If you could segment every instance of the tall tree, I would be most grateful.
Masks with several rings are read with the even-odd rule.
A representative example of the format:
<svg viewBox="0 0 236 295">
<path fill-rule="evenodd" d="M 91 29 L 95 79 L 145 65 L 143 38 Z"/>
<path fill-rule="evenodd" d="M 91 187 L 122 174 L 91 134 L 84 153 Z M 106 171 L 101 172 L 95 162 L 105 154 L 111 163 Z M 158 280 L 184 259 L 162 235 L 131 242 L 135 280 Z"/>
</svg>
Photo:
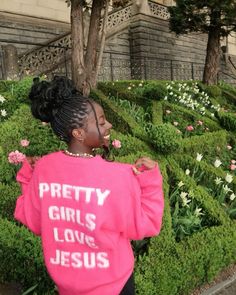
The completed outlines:
<svg viewBox="0 0 236 295">
<path fill-rule="evenodd" d="M 217 76 L 219 71 L 220 55 L 220 39 L 229 35 L 232 31 L 236 32 L 236 0 L 176 0 L 176 6 L 169 7 L 170 17 L 170 29 L 178 35 L 193 32 L 200 32 L 208 34 L 208 38 L 204 71 L 203 76 L 203 82 L 209 85 L 216 84 L 217 82 Z"/>
<path fill-rule="evenodd" d="M 77 88 L 81 90 L 85 96 L 89 95 L 91 88 L 95 88 L 99 71 L 102 61 L 102 57 L 105 45 L 106 30 L 108 17 L 109 0 L 95 0 L 91 1 L 81 0 L 65 0 L 71 7 L 71 28 L 72 50 L 72 63 L 71 61 L 72 78 Z M 115 0 L 116 6 L 124 5 L 123 0 Z M 87 17 L 89 10 L 89 18 Z"/>
</svg>

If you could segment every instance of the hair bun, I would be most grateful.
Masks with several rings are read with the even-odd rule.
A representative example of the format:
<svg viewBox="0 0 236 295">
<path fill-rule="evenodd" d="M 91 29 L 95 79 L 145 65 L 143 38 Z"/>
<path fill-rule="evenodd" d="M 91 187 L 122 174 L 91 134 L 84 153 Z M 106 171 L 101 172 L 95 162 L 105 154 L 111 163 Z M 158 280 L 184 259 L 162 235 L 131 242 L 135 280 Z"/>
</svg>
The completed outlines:
<svg viewBox="0 0 236 295">
<path fill-rule="evenodd" d="M 36 118 L 42 120 L 40 121 L 48 122 L 52 121 L 54 117 L 64 102 L 70 99 L 75 96 L 78 92 L 74 86 L 72 81 L 65 77 L 59 76 L 55 76 L 51 82 L 43 81 L 40 82 L 40 79 L 37 77 L 33 79 L 33 84 L 31 90 L 29 94 L 29 98 L 32 102 L 31 107 L 32 113 Z"/>
</svg>

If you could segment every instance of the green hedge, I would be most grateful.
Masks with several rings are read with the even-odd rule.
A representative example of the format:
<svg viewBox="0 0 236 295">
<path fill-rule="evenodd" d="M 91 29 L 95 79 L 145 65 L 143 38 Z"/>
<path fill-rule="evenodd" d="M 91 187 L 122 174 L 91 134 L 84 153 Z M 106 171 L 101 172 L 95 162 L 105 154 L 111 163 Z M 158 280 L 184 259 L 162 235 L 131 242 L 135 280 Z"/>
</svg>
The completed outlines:
<svg viewBox="0 0 236 295">
<path fill-rule="evenodd" d="M 1 218 L 5 218 L 11 221 L 15 220 L 14 219 L 13 215 L 15 207 L 17 197 L 20 196 L 21 192 L 20 187 L 16 182 L 12 183 L 11 185 L 2 183 L 0 181 L 0 216 Z"/>
<path fill-rule="evenodd" d="M 29 155 L 42 155 L 47 153 L 53 151 L 60 149 L 65 146 L 53 133 L 49 125 L 44 125 L 39 121 L 33 118 L 30 109 L 28 105 L 21 104 L 23 105 L 17 110 L 15 112 L 11 118 L 5 122 L 0 126 L 0 145 L 7 154 L 12 151 L 18 150 Z M 21 147 L 20 142 L 22 139 L 26 139 L 30 141 L 29 147 Z"/>
<path fill-rule="evenodd" d="M 236 131 L 236 115 L 235 113 L 225 112 L 218 112 L 218 114 L 217 116 L 220 122 L 221 126 L 225 128 L 226 130 L 231 131 Z"/>
<path fill-rule="evenodd" d="M 208 181 L 217 176 L 224 177 L 225 171 L 217 169 L 205 161 L 197 162 L 196 157 L 197 153 L 204 153 L 204 160 L 210 161 L 222 152 L 228 144 L 236 145 L 235 131 L 221 130 L 217 120 L 202 116 L 178 106 L 168 104 L 164 101 L 141 100 L 142 88 L 149 81 L 142 82 L 143 86 L 138 87 L 141 81 L 121 81 L 123 82 L 99 83 L 99 87 L 108 93 L 110 89 L 117 93 L 126 93 L 123 98 L 138 102 L 141 106 L 152 107 L 151 133 L 144 132 L 148 126 L 141 126 L 124 110 L 118 107 L 106 96 L 100 91 L 95 91 L 90 95 L 103 105 L 107 117 L 113 124 L 112 139 L 119 139 L 122 145 L 121 149 L 112 149 L 112 153 L 116 161 L 132 163 L 142 155 L 148 156 L 158 161 L 163 177 L 165 203 L 162 230 L 159 236 L 149 239 L 149 247 L 145 254 L 136 257 L 135 276 L 137 294 L 154 295 L 158 294 L 171 295 L 185 295 L 190 294 L 194 288 L 211 280 L 225 267 L 236 262 L 236 223 L 231 220 L 217 200 L 210 196 L 204 188 Z M 45 269 L 42 256 L 40 239 L 32 234 L 24 227 L 13 221 L 13 215 L 15 200 L 19 194 L 19 187 L 14 178 L 19 167 L 9 164 L 7 157 L 9 152 L 17 149 L 29 155 L 40 155 L 65 147 L 53 134 L 49 126 L 44 126 L 38 120 L 33 119 L 28 104 L 22 104 L 16 109 L 11 117 L 0 125 L 0 229 L 1 233 L 0 244 L 0 282 L 16 281 L 22 285 L 24 291 L 33 286 L 37 285 L 34 294 L 39 295 L 55 294 L 54 286 Z M 194 197 L 196 201 L 204 210 L 207 227 L 177 242 L 176 236 L 173 230 L 172 210 L 169 195 L 173 186 L 180 181 L 184 181 L 187 190 L 194 190 Z M 183 120 L 202 120 L 210 128 L 210 132 L 200 136 L 194 136 L 184 139 L 178 138 L 174 126 L 162 124 L 163 116 L 166 107 L 170 107 Z M 0 83 L 0 90 L 8 91 L 9 99 L 19 99 L 27 102 L 27 92 L 31 83 L 29 79 L 21 85 Z M 190 177 L 185 174 L 186 167 L 196 167 L 205 172 L 206 178 L 200 186 Z M 20 139 L 27 139 L 31 142 L 27 149 L 20 146 Z M 135 85 L 131 90 L 125 91 L 131 82 Z M 18 98 L 14 97 L 14 89 L 19 89 Z M 178 148 L 173 148 L 176 140 Z M 234 147 L 231 152 L 233 158 L 234 152 Z M 235 179 L 232 185 L 236 186 Z"/>
<path fill-rule="evenodd" d="M 1 234 L 0 243 L 0 282 L 11 281 L 15 281 L 21 284 L 25 290 L 37 284 L 37 294 L 56 294 L 53 291 L 54 285 L 46 272 L 42 255 L 41 242 L 39 238 L 35 236 L 24 227 L 22 226 L 17 226 L 6 219 L 0 218 L 0 230 Z"/>
<path fill-rule="evenodd" d="M 207 155 L 210 154 L 217 154 L 217 149 L 220 148 L 225 148 L 228 143 L 229 137 L 228 133 L 224 130 L 220 130 L 222 131 L 211 132 L 213 133 L 207 133 L 203 135 L 199 136 L 193 136 L 189 138 L 183 139 L 181 143 L 181 148 L 180 150 L 182 154 L 189 154 L 195 157 L 198 153 Z"/>
<path fill-rule="evenodd" d="M 163 122 L 163 106 L 162 102 L 153 100 L 152 103 L 152 123 L 155 125 L 162 124 Z"/>
</svg>

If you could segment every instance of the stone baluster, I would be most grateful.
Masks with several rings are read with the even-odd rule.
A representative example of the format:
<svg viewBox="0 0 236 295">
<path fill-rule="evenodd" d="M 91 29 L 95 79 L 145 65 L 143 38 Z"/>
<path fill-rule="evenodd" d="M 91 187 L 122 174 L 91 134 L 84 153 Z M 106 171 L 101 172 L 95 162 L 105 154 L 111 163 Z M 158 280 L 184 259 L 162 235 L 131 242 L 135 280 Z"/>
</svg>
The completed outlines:
<svg viewBox="0 0 236 295">
<path fill-rule="evenodd" d="M 151 15 L 150 6 L 149 8 L 148 0 L 132 0 L 133 4 L 133 11 L 134 15 L 137 14 L 141 13 L 142 14 Z"/>
<path fill-rule="evenodd" d="M 6 80 L 15 80 L 19 79 L 19 73 L 18 60 L 17 51 L 16 47 L 10 44 L 6 45 L 2 45 L 3 61 L 2 59 L 3 65 L 3 78 Z"/>
</svg>

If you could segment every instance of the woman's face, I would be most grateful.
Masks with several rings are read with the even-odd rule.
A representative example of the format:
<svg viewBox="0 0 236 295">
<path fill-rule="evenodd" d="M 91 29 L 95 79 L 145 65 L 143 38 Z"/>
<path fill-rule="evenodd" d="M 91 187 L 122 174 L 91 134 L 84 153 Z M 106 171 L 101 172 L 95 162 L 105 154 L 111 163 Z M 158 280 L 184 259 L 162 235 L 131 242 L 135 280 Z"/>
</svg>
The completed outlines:
<svg viewBox="0 0 236 295">
<path fill-rule="evenodd" d="M 85 134 L 84 141 L 84 145 L 91 149 L 100 147 L 104 145 L 104 146 L 108 147 L 110 142 L 110 130 L 112 126 L 106 119 L 103 109 L 99 104 L 93 102 L 94 109 L 96 114 L 96 117 L 93 111 L 94 110 L 91 110 L 88 116 L 86 124 Z M 97 124 L 96 122 L 96 118 L 97 116 Z M 99 133 L 100 130 L 100 135 Z"/>
</svg>

